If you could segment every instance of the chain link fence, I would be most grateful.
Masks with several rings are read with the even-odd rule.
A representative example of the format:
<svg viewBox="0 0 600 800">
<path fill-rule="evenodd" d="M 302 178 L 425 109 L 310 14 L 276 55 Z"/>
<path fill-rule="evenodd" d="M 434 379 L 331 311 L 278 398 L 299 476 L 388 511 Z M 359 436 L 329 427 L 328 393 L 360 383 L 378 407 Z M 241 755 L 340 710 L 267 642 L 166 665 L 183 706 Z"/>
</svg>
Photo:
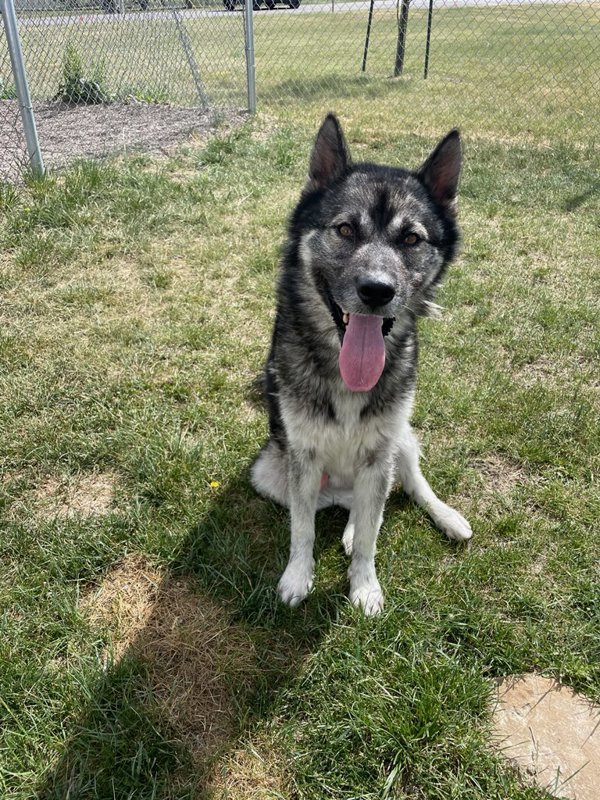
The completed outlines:
<svg viewBox="0 0 600 800">
<path fill-rule="evenodd" d="M 303 0 L 298 11 L 261 11 L 254 16 L 258 105 L 293 106 L 294 102 L 313 103 L 318 112 L 331 105 L 342 109 L 345 102 L 387 101 L 394 104 L 413 130 L 423 112 L 435 110 L 440 125 L 461 125 L 464 117 L 475 121 L 477 131 L 508 137 L 530 135 L 537 138 L 597 136 L 600 104 L 600 2 L 544 2 L 540 0 L 349 0 Z"/>
<path fill-rule="evenodd" d="M 252 95 L 252 64 L 256 67 L 257 108 L 292 117 L 299 104 L 314 109 L 315 118 L 331 107 L 343 111 L 344 104 L 393 102 L 410 130 L 418 130 L 425 110 L 438 126 L 460 125 L 465 112 L 479 134 L 547 140 L 597 137 L 600 102 L 600 3 L 505 0 L 255 0 L 251 28 L 244 24 L 242 0 L 16 0 L 22 45 L 46 166 L 64 163 L 75 154 L 87 155 L 140 144 L 158 148 L 217 113 L 245 110 Z M 19 170 L 27 161 L 5 40 L 0 38 L 0 99 L 2 118 L 0 129 L 0 178 Z"/>
<path fill-rule="evenodd" d="M 142 146 L 156 151 L 169 146 L 191 130 L 209 127 L 218 119 L 247 108 L 246 66 L 243 16 L 229 13 L 215 0 L 203 0 L 201 7 L 195 7 L 195 0 L 68 0 L 16 0 L 19 35 L 45 167 L 60 166 L 78 156 L 87 156 Z M 0 177 L 14 177 L 27 162 L 22 127 L 18 118 L 18 104 L 5 33 L 1 32 L 0 51 Z"/>
</svg>

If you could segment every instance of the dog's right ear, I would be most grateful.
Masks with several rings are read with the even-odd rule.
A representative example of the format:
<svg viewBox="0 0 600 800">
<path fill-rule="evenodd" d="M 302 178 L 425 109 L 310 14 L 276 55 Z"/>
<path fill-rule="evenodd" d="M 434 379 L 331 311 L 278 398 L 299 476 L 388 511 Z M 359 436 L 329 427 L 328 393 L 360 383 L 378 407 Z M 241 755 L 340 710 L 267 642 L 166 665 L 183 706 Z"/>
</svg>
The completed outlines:
<svg viewBox="0 0 600 800">
<path fill-rule="evenodd" d="M 321 125 L 314 144 L 310 160 L 308 190 L 321 190 L 326 188 L 345 172 L 350 162 L 350 156 L 340 123 L 334 114 L 329 113 Z"/>
</svg>

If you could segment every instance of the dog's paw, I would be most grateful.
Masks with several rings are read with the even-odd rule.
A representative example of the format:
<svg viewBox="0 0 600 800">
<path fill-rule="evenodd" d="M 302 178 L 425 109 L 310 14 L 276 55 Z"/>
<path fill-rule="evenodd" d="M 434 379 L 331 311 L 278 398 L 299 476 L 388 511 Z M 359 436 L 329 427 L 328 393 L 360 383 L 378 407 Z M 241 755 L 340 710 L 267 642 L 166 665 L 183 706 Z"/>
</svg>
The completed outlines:
<svg viewBox="0 0 600 800">
<path fill-rule="evenodd" d="M 367 563 L 361 559 L 357 562 L 355 558 L 349 568 L 348 573 L 350 580 L 350 588 L 349 597 L 352 604 L 362 609 L 366 616 L 372 616 L 378 614 L 382 610 L 384 602 L 384 597 L 378 580 L 375 571 L 373 563 Z"/>
<path fill-rule="evenodd" d="M 445 504 L 440 504 L 444 507 L 437 511 L 435 520 L 438 526 L 445 534 L 449 539 L 457 541 L 466 541 L 472 537 L 472 530 L 468 521 L 456 510 Z"/>
<path fill-rule="evenodd" d="M 351 585 L 349 597 L 352 604 L 362 609 L 366 616 L 373 616 L 378 614 L 382 611 L 384 604 L 384 595 L 376 578 L 374 581 Z"/>
<path fill-rule="evenodd" d="M 354 523 L 348 522 L 345 528 L 342 538 L 342 542 L 345 554 L 349 557 L 352 555 L 354 535 L 354 529 L 355 531 Z"/>
<path fill-rule="evenodd" d="M 295 562 L 289 563 L 278 584 L 278 593 L 282 601 L 291 607 L 297 607 L 305 599 L 312 587 L 313 583 L 313 564 L 304 565 L 300 563 Z"/>
</svg>

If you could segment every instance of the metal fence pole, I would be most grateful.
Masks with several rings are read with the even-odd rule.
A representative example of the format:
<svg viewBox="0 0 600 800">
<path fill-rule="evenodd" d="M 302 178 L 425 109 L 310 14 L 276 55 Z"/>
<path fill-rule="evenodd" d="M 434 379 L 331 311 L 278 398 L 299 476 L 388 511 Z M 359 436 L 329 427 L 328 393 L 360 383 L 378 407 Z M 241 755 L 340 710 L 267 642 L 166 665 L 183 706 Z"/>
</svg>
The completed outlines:
<svg viewBox="0 0 600 800">
<path fill-rule="evenodd" d="M 429 65 L 430 47 L 432 26 L 433 14 L 433 0 L 429 0 L 428 17 L 427 27 L 426 42 L 425 58 L 424 67 L 424 79 L 428 78 Z"/>
<path fill-rule="evenodd" d="M 200 74 L 197 62 L 194 55 L 193 48 L 179 12 L 176 8 L 170 8 L 174 17 L 177 31 L 182 48 L 185 54 L 196 89 L 197 94 L 201 107 L 206 110 L 209 106 L 209 102 Z"/>
<path fill-rule="evenodd" d="M 253 0 L 245 0 L 244 7 L 245 50 L 246 58 L 247 80 L 248 109 L 251 114 L 256 113 L 256 87 L 255 64 L 254 38 L 253 23 Z"/>
<path fill-rule="evenodd" d="M 374 5 L 374 0 L 371 0 L 370 5 L 368 17 L 368 22 L 365 41 L 363 57 L 362 66 L 362 72 L 366 72 L 366 66 L 369 44 L 372 22 L 373 11 Z"/>
<path fill-rule="evenodd" d="M 42 175 L 44 171 L 44 165 L 39 143 L 35 121 L 19 37 L 15 10 L 13 0 L 0 0 L 0 9 L 2 14 L 15 84 L 30 163 L 33 172 L 37 175 Z"/>
</svg>

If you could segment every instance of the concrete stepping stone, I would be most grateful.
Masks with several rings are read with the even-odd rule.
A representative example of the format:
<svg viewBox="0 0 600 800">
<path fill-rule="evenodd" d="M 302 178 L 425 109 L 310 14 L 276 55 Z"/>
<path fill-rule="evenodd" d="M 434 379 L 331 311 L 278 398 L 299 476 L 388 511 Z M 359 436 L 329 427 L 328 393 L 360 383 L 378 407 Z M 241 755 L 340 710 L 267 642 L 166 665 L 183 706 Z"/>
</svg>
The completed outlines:
<svg viewBox="0 0 600 800">
<path fill-rule="evenodd" d="M 527 781 L 542 788 L 555 797 L 573 800 L 600 800 L 600 708 L 581 695 L 553 680 L 534 674 L 504 678 L 497 686 L 497 703 L 493 717 L 494 744 L 497 749 L 519 769 Z"/>
</svg>

